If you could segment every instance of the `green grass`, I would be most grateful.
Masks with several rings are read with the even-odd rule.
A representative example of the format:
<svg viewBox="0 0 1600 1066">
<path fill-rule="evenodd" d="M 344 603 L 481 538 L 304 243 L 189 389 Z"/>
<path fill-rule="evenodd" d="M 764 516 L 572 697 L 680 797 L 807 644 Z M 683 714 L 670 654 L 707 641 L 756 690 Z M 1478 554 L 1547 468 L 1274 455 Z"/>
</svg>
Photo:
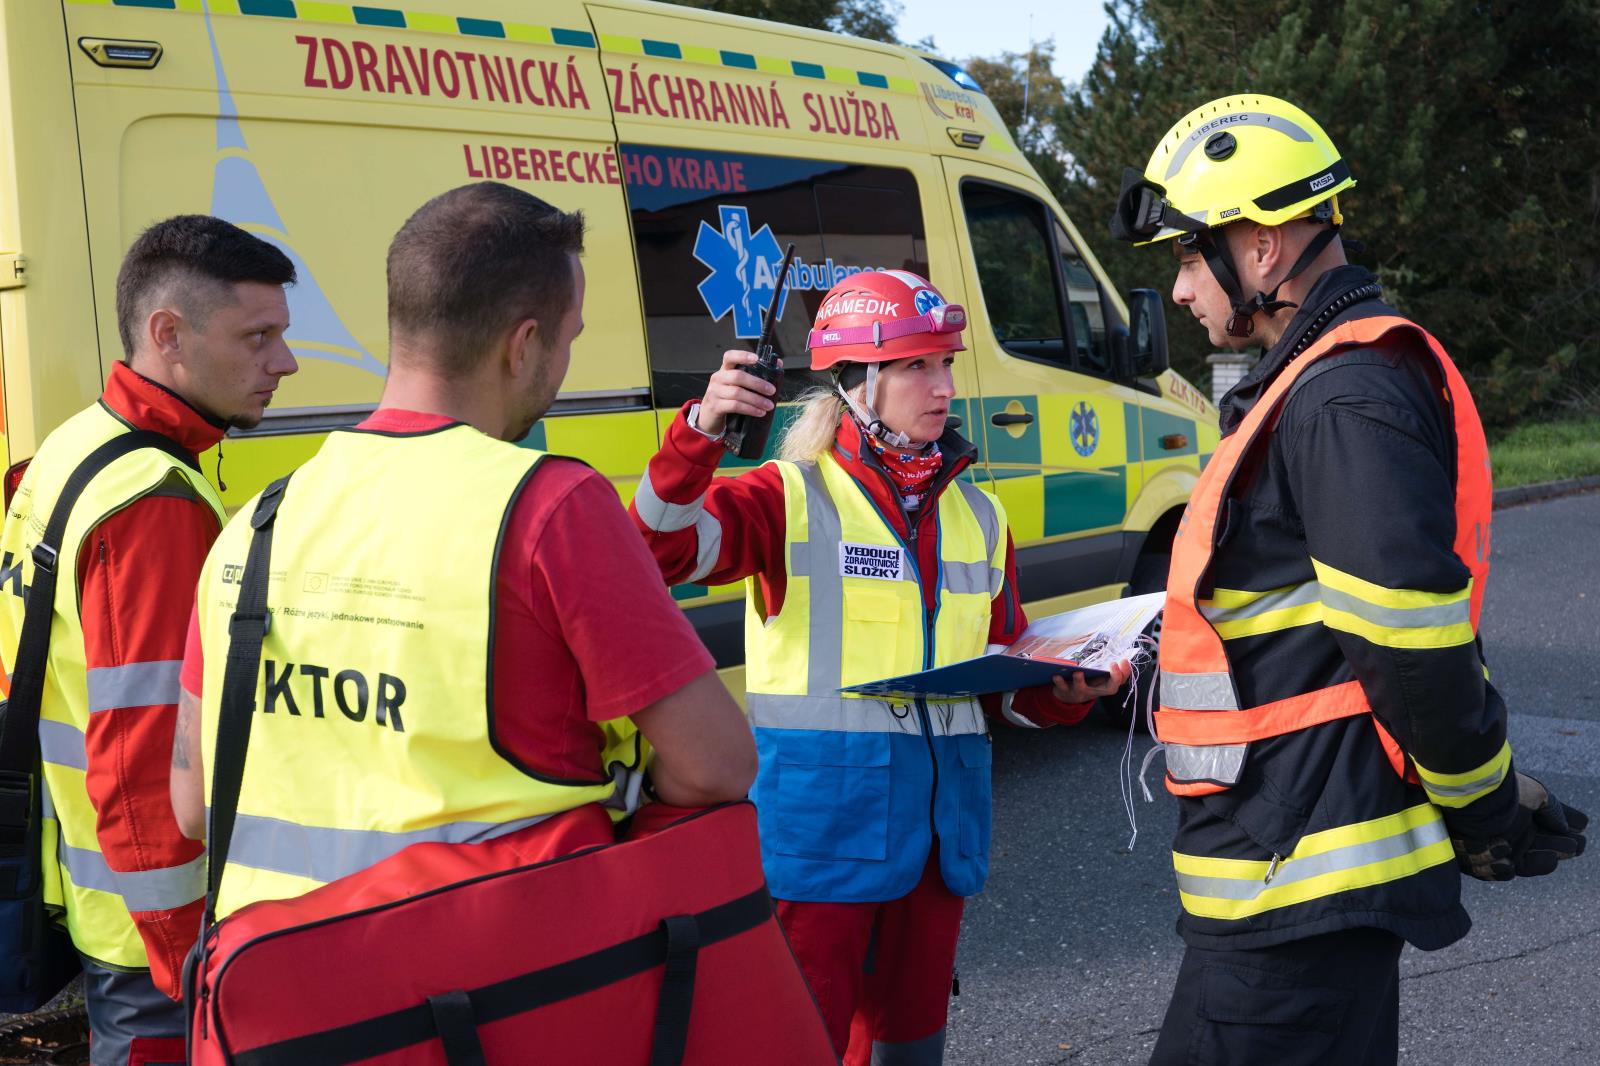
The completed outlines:
<svg viewBox="0 0 1600 1066">
<path fill-rule="evenodd" d="M 1512 431 L 1490 445 L 1495 488 L 1503 488 L 1600 474 L 1600 418 L 1525 425 Z"/>
</svg>

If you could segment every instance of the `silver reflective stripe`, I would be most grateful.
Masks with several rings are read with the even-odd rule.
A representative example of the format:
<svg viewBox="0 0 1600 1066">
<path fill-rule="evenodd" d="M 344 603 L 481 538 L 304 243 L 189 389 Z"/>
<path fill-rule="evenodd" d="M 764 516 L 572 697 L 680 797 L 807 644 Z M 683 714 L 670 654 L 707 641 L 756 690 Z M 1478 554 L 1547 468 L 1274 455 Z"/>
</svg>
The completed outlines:
<svg viewBox="0 0 1600 1066">
<path fill-rule="evenodd" d="M 1422 784 L 1424 789 L 1430 796 L 1449 797 L 1469 796 L 1495 788 L 1503 781 L 1509 767 L 1508 763 L 1477 780 L 1463 784 L 1436 784 L 1423 777 Z"/>
<path fill-rule="evenodd" d="M 87 687 L 89 711 L 94 712 L 133 707 L 155 706 L 175 703 L 178 699 L 181 659 L 133 663 L 115 667 L 94 668 L 87 671 Z"/>
<path fill-rule="evenodd" d="M 943 578 L 943 586 L 946 591 L 956 594 L 990 594 L 992 567 L 986 562 L 971 563 L 953 562 L 946 562 L 942 564 Z"/>
<path fill-rule="evenodd" d="M 1213 623 L 1230 621 L 1259 616 L 1273 611 L 1319 602 L 1320 583 L 1314 580 L 1308 582 L 1265 592 L 1247 604 L 1234 607 L 1218 607 L 1203 601 L 1199 603 L 1200 614 Z"/>
<path fill-rule="evenodd" d="M 1186 710 L 1239 710 L 1238 703 L 1229 674 L 1225 672 L 1189 673 L 1172 672 L 1164 669 L 1161 674 L 1161 701 L 1167 708 Z"/>
<path fill-rule="evenodd" d="M 1470 597 L 1449 604 L 1411 608 L 1397 608 L 1378 605 L 1325 585 L 1321 588 L 1321 599 L 1328 607 L 1346 612 L 1373 624 L 1388 629 L 1439 628 L 1470 623 Z"/>
<path fill-rule="evenodd" d="M 41 756 L 44 762 L 86 771 L 86 758 L 84 734 L 75 727 L 66 723 L 40 718 L 38 728 Z"/>
<path fill-rule="evenodd" d="M 747 694 L 748 715 L 751 725 L 758 728 L 800 730 L 823 730 L 843 732 L 920 734 L 918 716 L 905 707 L 898 714 L 887 702 L 875 699 L 832 696 L 777 695 L 751 692 Z"/>
<path fill-rule="evenodd" d="M 457 822 L 403 832 L 306 826 L 268 817 L 238 814 L 227 858 L 228 863 L 297 876 L 325 883 L 359 872 L 416 843 L 479 843 L 532 826 L 552 816 L 544 814 L 505 823 Z"/>
<path fill-rule="evenodd" d="M 1229 900 L 1254 900 L 1265 891 L 1332 872 L 1347 871 L 1402 857 L 1448 839 L 1448 832 L 1442 819 L 1437 819 L 1378 840 L 1353 844 L 1315 855 L 1281 860 L 1268 883 L 1255 876 L 1240 879 L 1207 876 L 1178 872 L 1176 876 L 1180 891 L 1190 895 Z"/>
<path fill-rule="evenodd" d="M 647 470 L 641 478 L 633 500 L 633 506 L 640 520 L 649 528 L 660 533 L 676 532 L 693 526 L 704 508 L 705 492 L 689 504 L 680 504 L 664 501 L 655 492 Z"/>
<path fill-rule="evenodd" d="M 807 690 L 812 693 L 832 693 L 839 687 L 843 660 L 843 582 L 839 570 L 837 546 L 842 538 L 840 517 L 816 462 L 797 463 L 805 488 L 807 523 L 807 541 L 790 543 L 790 574 L 809 578 L 809 625 Z"/>
<path fill-rule="evenodd" d="M 204 854 L 189 862 L 178 866 L 144 871 L 122 872 L 112 870 L 100 852 L 63 845 L 59 846 L 59 858 L 75 885 L 121 896 L 129 911 L 156 911 L 176 909 L 201 898 L 205 891 L 206 858 Z"/>
<path fill-rule="evenodd" d="M 714 570 L 720 553 L 723 534 L 722 527 L 718 519 L 708 511 L 702 509 L 694 522 L 697 538 L 697 548 L 696 567 L 687 580 L 690 584 L 703 579 Z"/>
<path fill-rule="evenodd" d="M 1181 169 L 1190 153 L 1217 130 L 1227 130 L 1239 125 L 1260 126 L 1274 129 L 1299 142 L 1310 142 L 1314 139 L 1306 129 L 1282 116 L 1255 112 L 1238 112 L 1227 114 L 1227 122 L 1214 127 L 1212 123 L 1204 123 L 1193 133 L 1189 135 L 1171 160 L 1163 180 L 1169 182 Z"/>
<path fill-rule="evenodd" d="M 1166 743 L 1163 750 L 1169 775 L 1177 782 L 1211 781 L 1232 786 L 1239 780 L 1249 744 L 1245 743 L 1201 746 Z"/>
<path fill-rule="evenodd" d="M 1001 533 L 998 515 L 990 498 L 976 485 L 958 479 L 954 483 L 974 514 L 983 532 L 986 545 L 986 560 L 992 560 L 999 548 L 1001 541 Z"/>
<path fill-rule="evenodd" d="M 986 733 L 987 727 L 983 713 L 976 699 L 967 699 L 958 701 L 945 702 L 929 701 L 927 705 L 933 736 L 954 736 Z"/>
</svg>

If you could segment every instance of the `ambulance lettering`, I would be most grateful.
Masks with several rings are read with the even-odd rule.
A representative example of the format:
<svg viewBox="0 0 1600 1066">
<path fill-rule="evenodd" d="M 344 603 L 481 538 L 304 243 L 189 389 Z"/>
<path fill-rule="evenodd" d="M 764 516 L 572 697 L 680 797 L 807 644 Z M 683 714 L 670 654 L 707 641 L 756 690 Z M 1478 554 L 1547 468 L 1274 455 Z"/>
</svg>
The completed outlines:
<svg viewBox="0 0 1600 1066">
<path fill-rule="evenodd" d="M 609 146 L 602 151 L 571 149 L 549 149 L 531 146 L 463 143 L 466 176 L 479 179 L 490 178 L 503 181 L 544 182 L 617 185 L 622 182 L 615 149 Z"/>
<path fill-rule="evenodd" d="M 573 54 L 562 61 L 517 57 L 462 49 L 448 50 L 387 43 L 380 47 L 367 41 L 296 35 L 293 40 L 305 49 L 304 87 L 380 94 L 446 98 L 572 110 L 590 110 L 590 103 Z"/>
<path fill-rule="evenodd" d="M 757 338 L 761 331 L 761 314 L 777 285 L 782 256 L 778 240 L 766 223 L 753 230 L 748 208 L 741 205 L 717 205 L 720 228 L 701 221 L 693 251 L 694 258 L 712 271 L 700 283 L 697 290 L 713 320 L 719 321 L 732 311 L 736 338 Z M 808 262 L 797 256 L 790 269 L 786 288 L 778 309 L 780 321 L 790 293 L 797 289 L 825 292 L 849 275 L 877 267 L 837 264 L 830 256 L 821 263 Z M 666 170 L 672 171 L 670 158 Z"/>
<path fill-rule="evenodd" d="M 656 72 L 641 73 L 636 62 L 625 71 L 618 67 L 605 67 L 605 73 L 610 87 L 613 109 L 618 113 L 720 124 L 789 129 L 790 122 L 775 80 L 764 86 Z"/>
<path fill-rule="evenodd" d="M 327 667 L 311 664 L 278 663 L 270 659 L 264 659 L 265 696 L 261 714 L 276 714 L 281 706 L 286 716 L 303 717 L 302 706 L 309 706 L 311 716 L 319 719 L 328 717 L 328 694 L 344 719 L 356 723 L 366 721 L 370 707 L 374 725 L 405 732 L 399 709 L 406 698 L 406 686 L 400 678 L 380 672 L 374 686 L 360 670 L 342 668 L 336 672 Z"/>
<path fill-rule="evenodd" d="M 812 121 L 807 128 L 811 132 L 824 132 L 838 136 L 853 136 L 875 140 L 886 139 L 900 140 L 898 131 L 888 104 L 860 98 L 851 90 L 842 95 L 805 92 L 802 102 Z"/>
</svg>

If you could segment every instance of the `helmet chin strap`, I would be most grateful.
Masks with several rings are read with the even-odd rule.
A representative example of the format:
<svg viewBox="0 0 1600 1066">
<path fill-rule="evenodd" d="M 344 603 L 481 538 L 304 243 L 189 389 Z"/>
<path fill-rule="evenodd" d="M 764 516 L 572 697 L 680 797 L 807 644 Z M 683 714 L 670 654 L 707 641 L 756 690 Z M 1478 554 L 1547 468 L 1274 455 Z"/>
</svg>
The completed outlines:
<svg viewBox="0 0 1600 1066">
<path fill-rule="evenodd" d="M 866 367 L 866 401 L 864 405 L 859 403 L 843 388 L 835 376 L 835 388 L 846 403 L 854 416 L 868 432 L 891 447 L 902 448 L 910 446 L 913 442 L 908 435 L 892 430 L 885 425 L 875 410 L 875 398 L 879 367 L 879 363 L 868 363 Z"/>
<path fill-rule="evenodd" d="M 1271 315 L 1284 308 L 1299 307 L 1295 302 L 1276 299 L 1281 287 L 1303 272 L 1322 252 L 1339 233 L 1339 225 L 1332 223 L 1318 233 L 1307 245 L 1288 272 L 1269 292 L 1257 292 L 1248 299 L 1244 298 L 1238 276 L 1226 238 L 1213 231 L 1199 236 L 1196 243 L 1213 275 L 1229 298 L 1233 313 L 1225 324 L 1228 336 L 1243 338 L 1251 337 L 1255 330 L 1254 316 L 1258 311 Z"/>
</svg>

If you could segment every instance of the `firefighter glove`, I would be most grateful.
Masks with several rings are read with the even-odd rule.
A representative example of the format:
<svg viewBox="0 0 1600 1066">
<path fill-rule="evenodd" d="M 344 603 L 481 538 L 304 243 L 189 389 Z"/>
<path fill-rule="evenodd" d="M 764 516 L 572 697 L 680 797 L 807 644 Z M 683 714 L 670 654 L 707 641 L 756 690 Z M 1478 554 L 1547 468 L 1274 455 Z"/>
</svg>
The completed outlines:
<svg viewBox="0 0 1600 1066">
<path fill-rule="evenodd" d="M 1588 821 L 1586 813 L 1561 803 L 1539 780 L 1517 772 L 1518 801 L 1512 830 L 1508 836 L 1484 840 L 1453 839 L 1458 865 L 1463 871 L 1480 880 L 1506 881 L 1518 876 L 1541 876 L 1553 873 L 1559 862 L 1582 854 L 1585 846 L 1584 830 Z"/>
</svg>

